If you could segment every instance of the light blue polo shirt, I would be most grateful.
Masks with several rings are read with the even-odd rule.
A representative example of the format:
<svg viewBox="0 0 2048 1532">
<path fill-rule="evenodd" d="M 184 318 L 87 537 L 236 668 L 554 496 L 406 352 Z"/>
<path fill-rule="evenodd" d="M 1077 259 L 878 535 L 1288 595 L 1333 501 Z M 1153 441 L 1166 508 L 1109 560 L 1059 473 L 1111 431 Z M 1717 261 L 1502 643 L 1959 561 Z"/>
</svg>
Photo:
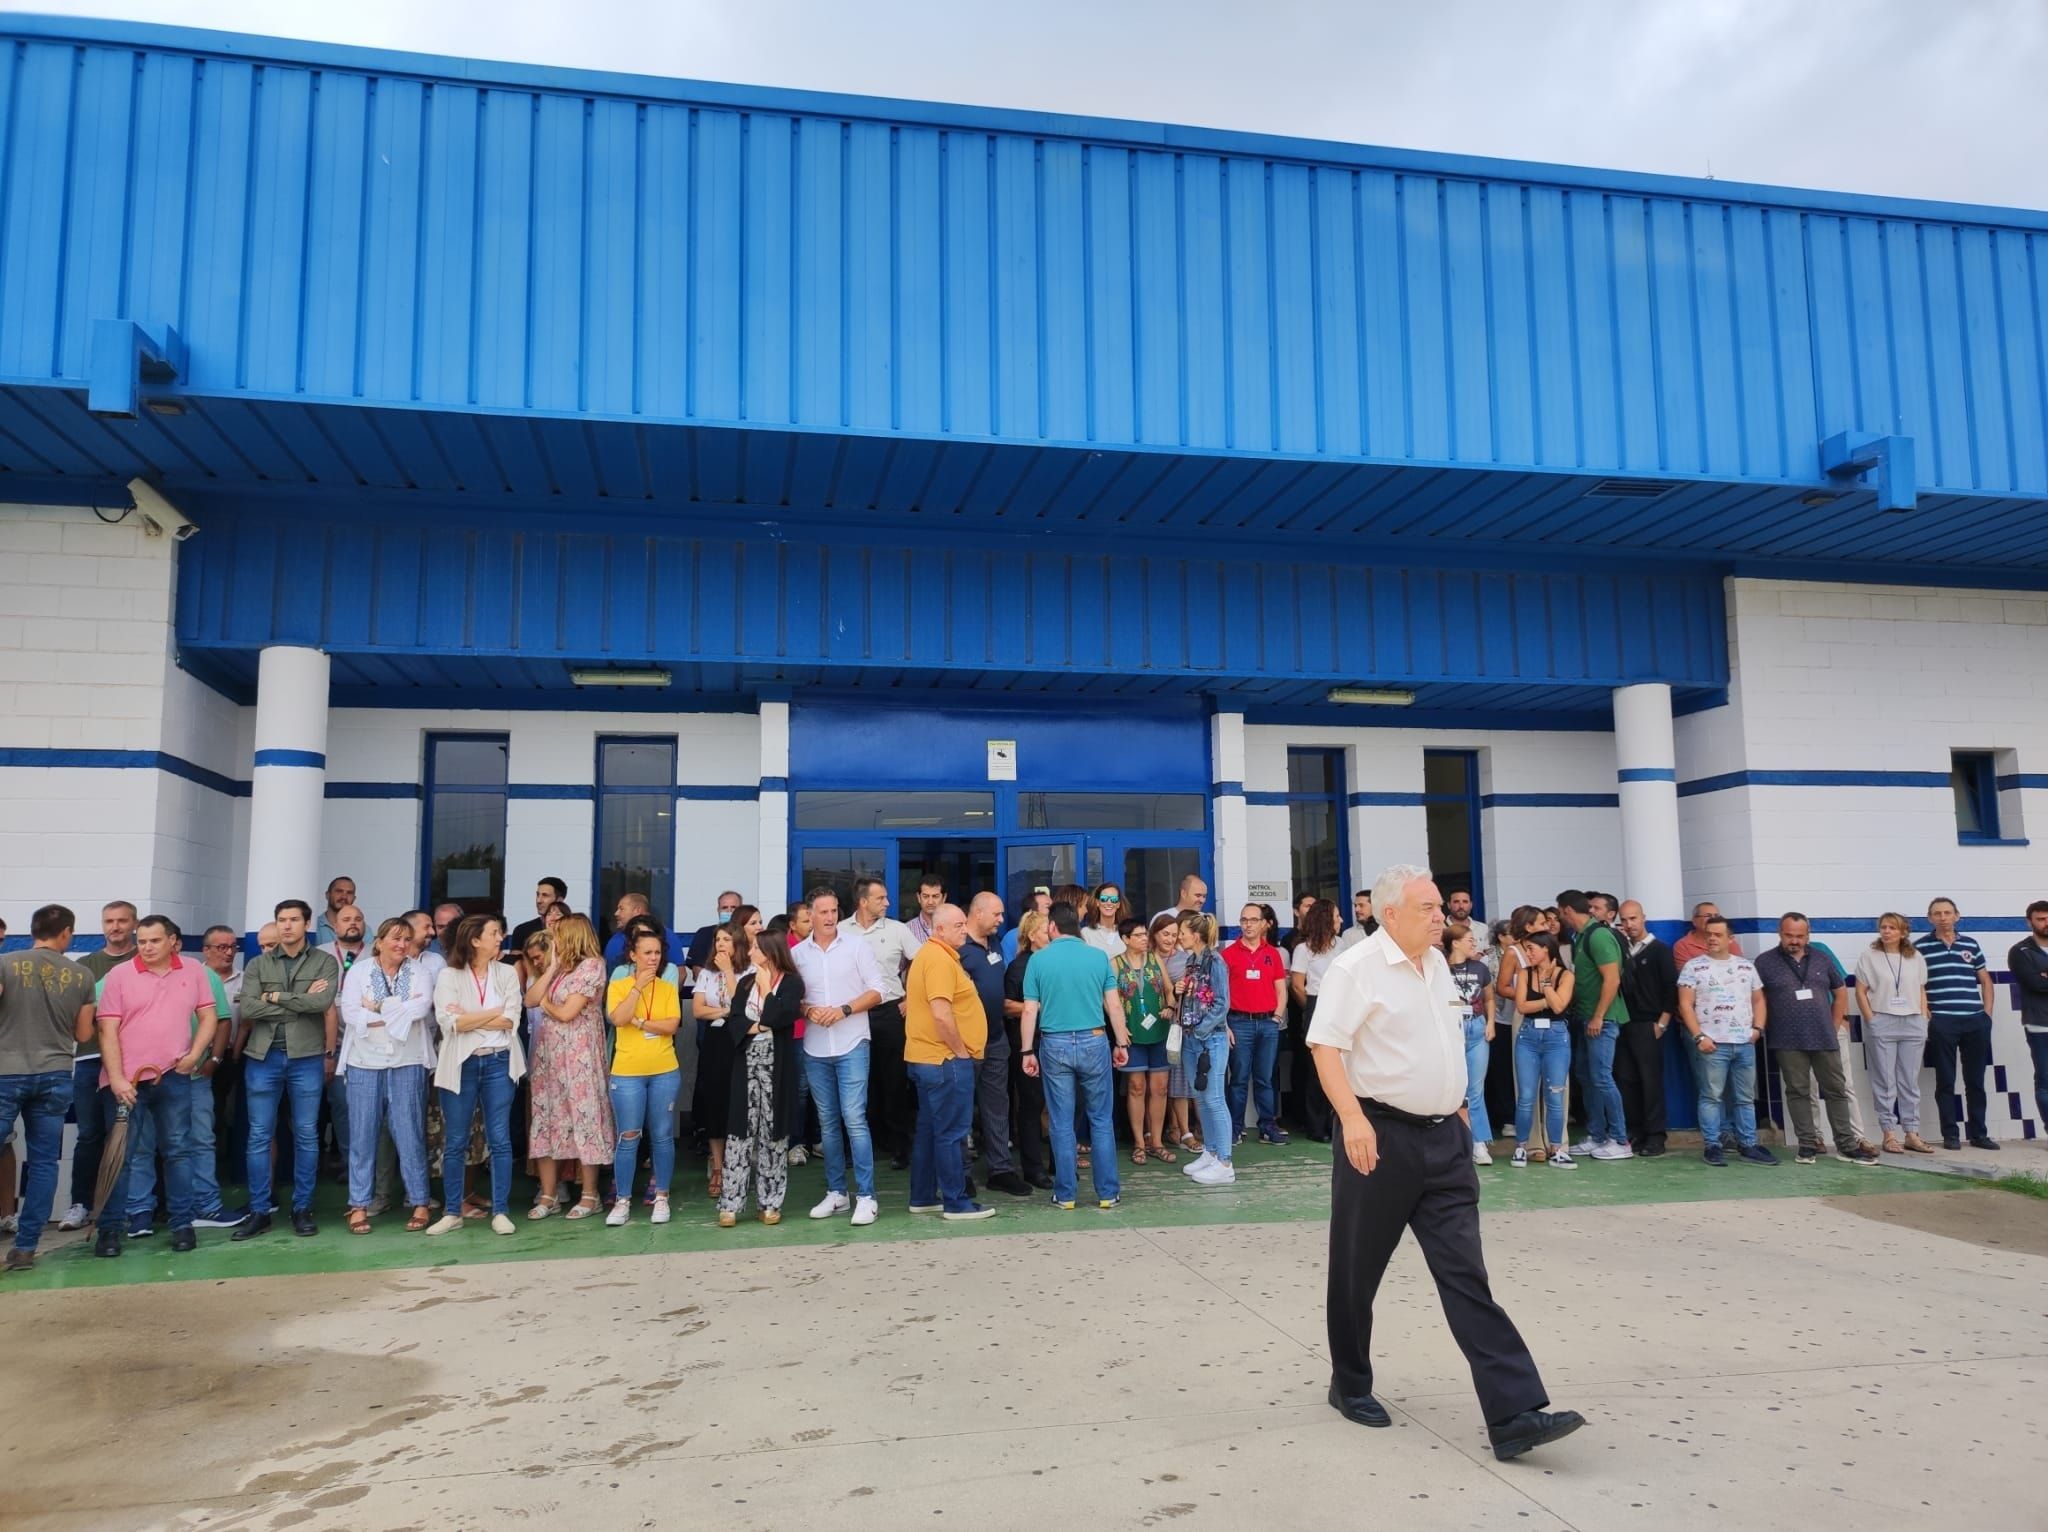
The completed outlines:
<svg viewBox="0 0 2048 1532">
<path fill-rule="evenodd" d="M 1117 987 L 1108 955 L 1078 938 L 1061 937 L 1033 955 L 1024 975 L 1024 998 L 1039 1003 L 1037 1030 L 1048 1033 L 1087 1031 L 1107 1026 L 1102 997 Z"/>
</svg>

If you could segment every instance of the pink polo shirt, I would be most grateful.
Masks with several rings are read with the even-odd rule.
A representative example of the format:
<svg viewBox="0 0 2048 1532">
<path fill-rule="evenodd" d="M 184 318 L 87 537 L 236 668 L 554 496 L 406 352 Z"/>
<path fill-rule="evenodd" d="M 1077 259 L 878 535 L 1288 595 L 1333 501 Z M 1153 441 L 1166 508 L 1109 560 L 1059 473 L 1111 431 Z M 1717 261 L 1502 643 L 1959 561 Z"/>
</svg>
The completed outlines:
<svg viewBox="0 0 2048 1532">
<path fill-rule="evenodd" d="M 124 1070 L 131 1082 L 143 1068 L 153 1068 L 167 1075 L 192 1046 L 194 1013 L 201 1007 L 214 1007 L 214 994 L 202 964 L 184 961 L 174 954 L 168 969 L 160 975 L 148 971 L 139 956 L 108 971 L 97 1004 L 99 1019 L 116 1021 Z M 110 1082 L 104 1067 L 99 1078 L 102 1087 Z"/>
</svg>

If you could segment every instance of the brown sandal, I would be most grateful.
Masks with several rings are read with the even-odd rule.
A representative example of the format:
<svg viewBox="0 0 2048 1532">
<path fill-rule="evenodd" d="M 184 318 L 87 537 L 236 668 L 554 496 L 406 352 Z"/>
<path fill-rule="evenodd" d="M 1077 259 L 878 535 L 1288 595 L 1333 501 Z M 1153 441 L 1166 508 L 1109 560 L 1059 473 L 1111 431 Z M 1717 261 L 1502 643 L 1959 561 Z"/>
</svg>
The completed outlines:
<svg viewBox="0 0 2048 1532">
<path fill-rule="evenodd" d="M 1170 1151 L 1161 1141 L 1156 1141 L 1151 1145 L 1150 1152 L 1151 1157 L 1158 1160 L 1162 1163 L 1169 1164 L 1177 1163 L 1177 1156 Z"/>
<path fill-rule="evenodd" d="M 367 1211 L 362 1208 L 349 1208 L 347 1215 L 347 1225 L 350 1233 L 357 1235 L 366 1235 L 371 1232 L 371 1223 Z"/>
<path fill-rule="evenodd" d="M 425 1229 L 432 1221 L 431 1209 L 423 1204 L 413 1208 L 405 1227 L 408 1232 L 418 1232 Z"/>
<path fill-rule="evenodd" d="M 1138 1144 L 1132 1149 L 1131 1162 L 1135 1165 L 1144 1165 L 1148 1159 L 1146 1147 L 1142 1144 Z"/>
</svg>

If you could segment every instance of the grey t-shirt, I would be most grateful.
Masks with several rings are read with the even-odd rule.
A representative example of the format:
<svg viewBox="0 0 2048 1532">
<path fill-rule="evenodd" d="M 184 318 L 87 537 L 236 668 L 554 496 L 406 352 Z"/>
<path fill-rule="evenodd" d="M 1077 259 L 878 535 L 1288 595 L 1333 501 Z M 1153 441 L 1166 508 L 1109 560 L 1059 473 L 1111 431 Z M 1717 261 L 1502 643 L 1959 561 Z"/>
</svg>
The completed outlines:
<svg viewBox="0 0 2048 1532">
<path fill-rule="evenodd" d="M 74 1028 L 81 1007 L 92 1002 L 95 992 L 95 978 L 85 967 L 47 949 L 37 948 L 7 954 L 0 962 L 0 1075 L 37 1074 L 71 1070 L 76 1052 Z"/>
</svg>

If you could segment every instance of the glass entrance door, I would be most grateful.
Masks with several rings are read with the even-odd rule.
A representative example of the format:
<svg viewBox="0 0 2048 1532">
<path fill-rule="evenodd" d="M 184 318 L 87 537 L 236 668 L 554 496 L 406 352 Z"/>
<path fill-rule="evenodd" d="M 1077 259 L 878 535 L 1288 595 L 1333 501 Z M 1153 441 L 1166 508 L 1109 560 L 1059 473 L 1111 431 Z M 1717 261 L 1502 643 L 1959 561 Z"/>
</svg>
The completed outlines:
<svg viewBox="0 0 2048 1532">
<path fill-rule="evenodd" d="M 975 892 L 996 887 L 997 848 L 994 839 L 953 837 L 903 838 L 897 841 L 897 883 L 890 889 L 897 902 L 899 917 L 907 920 L 918 912 L 917 896 L 919 885 L 926 877 L 936 877 L 943 885 L 948 901 L 965 908 Z"/>
<path fill-rule="evenodd" d="M 1030 908 L 1032 891 L 1038 887 L 1052 889 L 1077 883 L 1082 863 L 1080 841 L 1076 838 L 1039 840 L 1012 838 L 1004 841 L 1004 876 L 1000 891 L 1004 900 L 1007 924 L 1014 924 L 1023 911 Z"/>
<path fill-rule="evenodd" d="M 1094 881 L 1117 881 L 1125 897 L 1125 909 L 1137 918 L 1145 919 L 1176 904 L 1182 877 L 1202 872 L 1202 847 L 1198 844 L 1159 844 L 1145 837 L 1089 837 L 1089 861 L 1094 866 L 1099 851 L 1100 872 Z"/>
</svg>

